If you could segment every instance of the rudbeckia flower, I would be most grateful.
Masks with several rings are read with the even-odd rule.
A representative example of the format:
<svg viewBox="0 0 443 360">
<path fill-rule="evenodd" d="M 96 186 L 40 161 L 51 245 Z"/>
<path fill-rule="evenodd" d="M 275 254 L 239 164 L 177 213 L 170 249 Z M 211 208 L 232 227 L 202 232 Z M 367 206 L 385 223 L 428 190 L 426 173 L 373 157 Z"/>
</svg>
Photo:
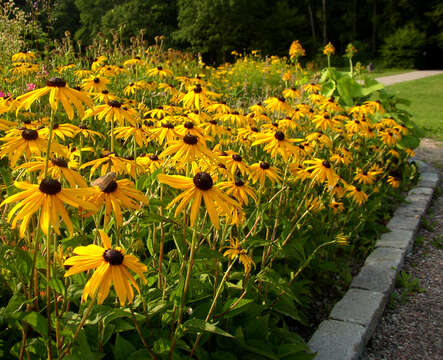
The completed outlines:
<svg viewBox="0 0 443 360">
<path fill-rule="evenodd" d="M 329 161 L 324 160 L 316 158 L 313 160 L 307 160 L 303 162 L 306 164 L 311 165 L 306 168 L 306 171 L 312 171 L 311 175 L 311 179 L 316 182 L 322 182 L 327 180 L 329 186 L 334 187 L 337 183 L 340 178 L 335 172 L 332 167 Z"/>
<path fill-rule="evenodd" d="M 105 204 L 105 216 L 104 220 L 105 226 L 109 221 L 111 212 L 113 212 L 118 226 L 122 226 L 123 222 L 121 207 L 136 209 L 140 209 L 140 203 L 147 205 L 148 204 L 148 200 L 144 194 L 136 189 L 134 183 L 126 179 L 121 180 L 112 180 L 107 186 L 102 189 L 98 186 L 95 187 L 95 193 L 87 199 L 90 202 L 99 206 Z"/>
<path fill-rule="evenodd" d="M 46 178 L 41 181 L 39 185 L 31 184 L 27 182 L 14 182 L 15 186 L 23 191 L 8 197 L 0 204 L 0 206 L 19 201 L 10 211 L 7 218 L 8 222 L 12 220 L 11 227 L 15 228 L 18 221 L 21 220 L 20 231 L 20 236 L 24 237 L 27 226 L 33 214 L 40 210 L 40 226 L 44 234 L 48 235 L 50 226 L 52 226 L 57 234 L 60 235 L 59 225 L 60 223 L 59 217 L 61 217 L 67 228 L 71 236 L 73 235 L 73 226 L 69 216 L 64 206 L 64 202 L 74 207 L 80 207 L 84 209 L 97 210 L 96 206 L 92 203 L 83 200 L 84 197 L 90 195 L 93 189 L 89 188 L 63 189 L 59 181 L 51 178 Z"/>
<path fill-rule="evenodd" d="M 217 184 L 218 188 L 225 191 L 227 195 L 231 195 L 233 197 L 241 204 L 248 205 L 249 201 L 248 196 L 250 196 L 257 203 L 257 197 L 253 189 L 246 183 L 240 179 L 236 179 L 238 180 L 233 180 Z"/>
<path fill-rule="evenodd" d="M 52 78 L 47 81 L 47 85 L 43 88 L 32 91 L 18 97 L 17 98 L 14 103 L 16 107 L 16 114 L 22 108 L 28 110 L 35 101 L 41 97 L 49 93 L 49 101 L 52 111 L 57 112 L 59 102 L 61 102 L 68 116 L 69 120 L 72 120 L 74 116 L 74 110 L 71 104 L 73 104 L 81 118 L 84 114 L 84 104 L 88 106 L 92 106 L 92 102 L 87 95 L 77 90 L 71 88 L 67 86 L 66 81 L 60 78 Z"/>
<path fill-rule="evenodd" d="M 172 71 L 161 66 L 157 66 L 157 67 L 147 70 L 147 74 L 148 76 L 157 77 L 157 76 L 161 78 L 172 77 L 173 75 Z"/>
<path fill-rule="evenodd" d="M 165 150 L 160 154 L 160 158 L 164 159 L 168 156 L 174 154 L 171 159 L 174 163 L 178 163 L 181 165 L 187 164 L 198 160 L 203 159 L 210 162 L 214 161 L 214 157 L 210 150 L 206 146 L 204 139 L 194 135 L 186 134 L 182 139 L 170 142 Z"/>
<path fill-rule="evenodd" d="M 219 230 L 219 216 L 229 214 L 233 207 L 239 207 L 238 203 L 222 192 L 214 185 L 212 177 L 207 173 L 203 172 L 199 172 L 192 178 L 176 175 L 167 175 L 161 174 L 157 177 L 160 182 L 175 188 L 180 189 L 185 191 L 172 200 L 167 208 L 170 208 L 179 202 L 175 212 L 175 216 L 181 213 L 188 204 L 192 201 L 190 216 L 190 225 L 193 226 L 197 218 L 201 205 L 203 199 L 211 221 L 215 228 Z"/>
<path fill-rule="evenodd" d="M 238 240 L 239 239 L 231 239 L 230 241 L 230 245 L 224 253 L 223 256 L 227 256 L 230 260 L 234 260 L 237 256 L 241 264 L 243 264 L 245 273 L 248 274 L 252 268 L 253 267 L 255 267 L 255 264 L 251 257 L 246 250 L 242 248 Z"/>
<path fill-rule="evenodd" d="M 85 91 L 90 92 L 101 92 L 101 91 L 106 89 L 108 84 L 110 83 L 110 80 L 104 77 L 94 76 L 82 80 L 82 87 Z"/>
<path fill-rule="evenodd" d="M 78 172 L 74 170 L 78 165 L 75 161 L 71 160 L 69 162 L 62 158 L 58 158 L 56 157 L 48 162 L 47 174 L 52 178 L 60 181 L 62 178 L 66 179 L 71 187 L 86 187 L 88 186 L 86 182 L 83 178 Z M 37 161 L 27 162 L 14 169 L 19 170 L 25 169 L 25 173 L 40 171 L 40 176 L 43 177 L 43 173 L 45 166 L 45 158 L 38 158 Z"/>
<path fill-rule="evenodd" d="M 261 162 L 250 165 L 250 178 L 254 185 L 258 181 L 263 188 L 267 177 L 271 182 L 273 184 L 281 181 L 280 170 L 272 166 L 267 162 Z"/>
<path fill-rule="evenodd" d="M 125 143 L 130 137 L 133 137 L 138 145 L 138 146 L 142 147 L 149 144 L 149 140 L 148 139 L 149 135 L 145 130 L 143 127 L 137 126 L 120 126 L 122 127 L 118 127 L 114 128 L 114 134 L 116 139 L 125 139 Z"/>
<path fill-rule="evenodd" d="M 273 97 L 266 99 L 264 102 L 266 106 L 266 109 L 280 113 L 287 113 L 291 111 L 291 107 L 286 103 L 286 99 L 283 97 Z"/>
<path fill-rule="evenodd" d="M 122 248 L 118 247 L 113 248 L 110 240 L 103 230 L 98 230 L 104 247 L 92 245 L 76 247 L 72 252 L 76 255 L 69 258 L 64 262 L 64 266 L 70 267 L 64 276 L 66 277 L 92 269 L 97 269 L 85 285 L 82 295 L 82 300 L 86 301 L 88 297 L 97 298 L 97 303 L 102 304 L 109 294 L 111 283 L 113 285 L 121 306 L 124 306 L 126 302 L 132 303 L 134 296 L 133 286 L 140 293 L 139 288 L 135 280 L 128 270 L 130 270 L 137 274 L 140 278 L 146 281 L 143 273 L 147 271 L 147 266 L 140 262 L 136 256 L 127 254 Z"/>
<path fill-rule="evenodd" d="M 198 84 L 191 88 L 188 88 L 188 92 L 182 97 L 181 102 L 182 102 L 184 107 L 189 109 L 193 109 L 194 108 L 198 110 L 207 105 L 208 101 L 208 97 L 207 99 L 204 89 L 200 86 L 202 85 Z"/>
<path fill-rule="evenodd" d="M 87 167 L 91 166 L 90 173 L 90 179 L 100 166 L 100 176 L 102 176 L 109 172 L 114 172 L 117 174 L 127 174 L 133 176 L 128 172 L 127 163 L 129 161 L 124 158 L 115 155 L 115 153 L 105 153 L 101 158 L 93 160 L 81 165 L 80 169 L 83 169 Z"/>
<path fill-rule="evenodd" d="M 348 185 L 346 189 L 347 193 L 348 191 L 347 197 L 352 199 L 353 200 L 359 205 L 363 205 L 368 199 L 368 195 L 364 192 L 362 191 L 360 187 L 357 187 L 353 185 Z"/>
<path fill-rule="evenodd" d="M 303 141 L 303 139 L 287 139 L 285 135 L 282 131 L 277 131 L 274 133 L 258 134 L 255 136 L 256 140 L 252 143 L 252 147 L 253 146 L 261 144 L 266 144 L 264 148 L 266 152 L 270 153 L 274 159 L 279 153 L 285 161 L 288 161 L 289 157 L 293 154 L 297 152 L 297 150 L 293 143 L 299 141 Z"/>
<path fill-rule="evenodd" d="M 21 130 L 13 129 L 6 136 L 1 138 L 1 141 L 5 142 L 0 148 L 0 159 L 7 155 L 10 160 L 11 166 L 14 167 L 19 158 L 23 155 L 30 159 L 32 155 L 42 156 L 40 155 L 46 151 L 48 142 L 47 138 L 43 137 L 41 130 L 37 130 L 25 128 Z"/>
<path fill-rule="evenodd" d="M 122 103 L 116 100 L 110 100 L 106 105 L 100 105 L 96 106 L 92 109 L 87 110 L 85 114 L 84 119 L 92 116 L 96 116 L 100 120 L 105 119 L 106 122 L 117 121 L 121 126 L 125 126 L 125 121 L 133 125 L 137 123 L 135 116 L 129 109 L 122 106 Z"/>
</svg>

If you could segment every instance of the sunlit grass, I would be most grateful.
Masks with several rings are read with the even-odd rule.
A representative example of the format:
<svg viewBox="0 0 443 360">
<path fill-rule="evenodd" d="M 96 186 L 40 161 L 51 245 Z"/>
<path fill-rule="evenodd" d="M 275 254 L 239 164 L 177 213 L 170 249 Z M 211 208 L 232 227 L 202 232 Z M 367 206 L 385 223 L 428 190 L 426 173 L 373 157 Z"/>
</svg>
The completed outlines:
<svg viewBox="0 0 443 360">
<path fill-rule="evenodd" d="M 408 107 L 403 107 L 412 114 L 412 119 L 424 132 L 426 137 L 443 140 L 443 108 L 441 104 L 443 97 L 443 75 L 437 75 L 425 78 L 396 84 L 387 87 L 387 90 L 401 98 L 408 99 L 412 104 Z"/>
</svg>

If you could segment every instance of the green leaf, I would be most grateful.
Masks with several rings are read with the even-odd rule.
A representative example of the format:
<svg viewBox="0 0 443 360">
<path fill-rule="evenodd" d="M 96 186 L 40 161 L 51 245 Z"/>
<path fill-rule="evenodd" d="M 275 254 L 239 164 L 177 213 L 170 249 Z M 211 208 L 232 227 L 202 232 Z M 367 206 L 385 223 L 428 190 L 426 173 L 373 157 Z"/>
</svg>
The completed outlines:
<svg viewBox="0 0 443 360">
<path fill-rule="evenodd" d="M 238 358 L 231 353 L 222 351 L 218 351 L 210 355 L 213 360 L 235 360 Z"/>
<path fill-rule="evenodd" d="M 200 319 L 195 318 L 187 321 L 183 324 L 184 329 L 185 331 L 196 332 L 207 332 L 212 333 L 223 336 L 232 338 L 233 336 L 225 331 L 219 328 L 213 324 L 206 322 L 202 319 Z"/>
<path fill-rule="evenodd" d="M 48 335 L 48 324 L 47 319 L 37 312 L 29 312 L 23 319 L 23 321 L 27 322 L 31 327 L 41 335 L 45 337 L 49 336 Z"/>
<path fill-rule="evenodd" d="M 130 357 L 127 355 L 131 354 L 136 351 L 136 349 L 133 345 L 133 344 L 126 340 L 119 334 L 118 334 L 116 338 L 116 340 L 113 353 L 114 355 L 114 359 L 117 360 L 126 360 Z"/>
<path fill-rule="evenodd" d="M 248 310 L 248 305 L 254 302 L 254 300 L 252 299 L 241 299 L 235 306 L 234 308 L 224 315 L 223 314 L 223 319 L 231 318 L 236 316 Z M 225 303 L 221 312 L 222 313 L 226 312 L 237 300 L 237 298 L 231 298 L 233 299 L 228 299 Z"/>
<path fill-rule="evenodd" d="M 406 135 L 408 136 L 403 136 L 399 142 L 399 147 L 414 149 L 418 147 L 420 143 L 420 139 L 418 137 L 411 135 Z"/>
</svg>

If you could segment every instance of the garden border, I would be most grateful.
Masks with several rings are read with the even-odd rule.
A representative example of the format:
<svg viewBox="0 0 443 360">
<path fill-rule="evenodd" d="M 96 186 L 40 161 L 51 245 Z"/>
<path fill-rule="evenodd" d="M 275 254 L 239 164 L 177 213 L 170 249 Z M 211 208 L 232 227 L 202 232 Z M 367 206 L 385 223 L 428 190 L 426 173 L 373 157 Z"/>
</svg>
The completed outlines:
<svg viewBox="0 0 443 360">
<path fill-rule="evenodd" d="M 392 232 L 382 234 L 380 238 L 376 241 L 375 248 L 366 260 L 358 275 L 354 277 L 348 290 L 341 300 L 333 307 L 328 319 L 321 322 L 318 328 L 309 341 L 308 345 L 312 351 L 317 353 L 315 360 L 358 360 L 381 318 L 394 287 L 396 277 L 403 264 L 405 255 L 411 250 L 422 218 L 430 204 L 433 194 L 439 183 L 439 174 L 437 170 L 420 160 L 415 160 L 420 170 L 420 179 L 416 187 L 409 191 L 406 201 L 396 211 L 386 227 Z"/>
</svg>

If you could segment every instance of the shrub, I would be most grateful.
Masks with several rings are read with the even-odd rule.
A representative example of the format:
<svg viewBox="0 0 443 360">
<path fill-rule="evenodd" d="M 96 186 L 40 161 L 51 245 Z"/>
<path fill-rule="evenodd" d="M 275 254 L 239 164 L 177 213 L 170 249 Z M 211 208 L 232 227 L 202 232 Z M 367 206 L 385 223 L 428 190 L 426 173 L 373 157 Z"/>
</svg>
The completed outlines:
<svg viewBox="0 0 443 360">
<path fill-rule="evenodd" d="M 380 50 L 386 67 L 407 68 L 414 68 L 416 61 L 424 46 L 426 41 L 425 34 L 416 29 L 413 25 L 407 25 L 407 26 L 400 28 L 393 34 L 385 39 L 385 43 Z"/>
</svg>

